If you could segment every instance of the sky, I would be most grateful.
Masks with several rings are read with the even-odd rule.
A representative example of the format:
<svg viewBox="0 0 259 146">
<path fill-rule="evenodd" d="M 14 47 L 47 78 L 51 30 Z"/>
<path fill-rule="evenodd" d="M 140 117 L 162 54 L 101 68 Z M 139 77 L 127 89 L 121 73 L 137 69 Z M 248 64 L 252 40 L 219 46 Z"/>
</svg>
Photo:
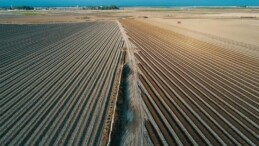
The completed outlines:
<svg viewBox="0 0 259 146">
<path fill-rule="evenodd" d="M 108 5 L 129 6 L 245 6 L 243 5 L 250 6 L 259 6 L 259 0 L 0 0 L 0 6 L 11 6 L 9 5 L 18 6 L 24 5 L 33 6 L 75 6 L 79 5 L 79 6 L 100 5 Z"/>
</svg>

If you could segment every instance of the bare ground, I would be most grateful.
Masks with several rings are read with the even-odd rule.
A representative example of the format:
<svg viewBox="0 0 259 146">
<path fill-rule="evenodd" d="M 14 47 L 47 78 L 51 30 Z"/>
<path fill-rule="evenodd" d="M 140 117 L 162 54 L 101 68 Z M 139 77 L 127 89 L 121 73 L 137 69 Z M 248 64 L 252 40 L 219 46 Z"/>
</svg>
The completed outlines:
<svg viewBox="0 0 259 146">
<path fill-rule="evenodd" d="M 143 139 L 144 117 L 143 119 L 144 113 L 143 115 L 142 101 L 138 87 L 137 83 L 138 81 L 138 69 L 135 57 L 134 58 L 135 46 L 129 41 L 128 37 L 121 24 L 118 21 L 118 23 L 127 48 L 127 60 L 128 64 L 130 67 L 132 72 L 128 78 L 130 86 L 129 89 L 129 94 L 130 92 L 129 99 L 130 109 L 128 109 L 128 118 L 129 122 L 126 129 L 127 129 L 126 133 L 124 134 L 123 145 L 130 145 L 134 146 L 135 145 L 139 145 L 139 146 L 143 145 Z"/>
</svg>

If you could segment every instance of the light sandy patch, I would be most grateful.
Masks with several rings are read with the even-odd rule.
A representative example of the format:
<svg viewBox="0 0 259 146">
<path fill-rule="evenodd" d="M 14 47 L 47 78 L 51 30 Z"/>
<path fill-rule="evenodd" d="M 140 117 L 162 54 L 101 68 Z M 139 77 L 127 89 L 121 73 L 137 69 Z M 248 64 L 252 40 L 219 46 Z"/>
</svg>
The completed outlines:
<svg viewBox="0 0 259 146">
<path fill-rule="evenodd" d="M 259 40 L 258 42 L 259 34 L 259 20 L 255 19 L 256 20 L 250 19 L 169 19 L 155 18 L 151 18 L 147 21 L 164 24 L 170 26 L 175 26 L 192 30 L 210 35 L 214 35 L 220 37 L 229 39 L 245 43 L 254 45 L 259 46 Z M 178 24 L 178 21 L 182 22 L 180 23 L 182 24 Z"/>
<path fill-rule="evenodd" d="M 223 13 L 219 14 L 204 14 L 204 16 L 217 17 L 224 17 L 222 18 L 227 17 L 234 17 L 238 18 L 243 17 L 254 17 L 259 18 L 259 14 L 257 13 Z"/>
</svg>

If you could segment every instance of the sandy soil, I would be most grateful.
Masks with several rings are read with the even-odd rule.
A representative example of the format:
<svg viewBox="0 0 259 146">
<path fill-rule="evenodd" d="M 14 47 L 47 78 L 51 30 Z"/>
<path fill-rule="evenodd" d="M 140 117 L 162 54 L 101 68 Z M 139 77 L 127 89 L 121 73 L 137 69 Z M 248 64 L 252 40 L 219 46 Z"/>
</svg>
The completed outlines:
<svg viewBox="0 0 259 146">
<path fill-rule="evenodd" d="M 86 20 L 82 19 L 84 18 L 69 16 L 41 16 L 40 18 L 35 16 L 31 17 L 20 18 L 16 18 L 8 19 L 10 18 L 1 19 L 1 23 L 4 24 L 37 24 L 54 23 L 72 23 L 85 22 Z"/>
<path fill-rule="evenodd" d="M 115 20 L 121 17 L 125 17 L 127 15 L 118 15 L 117 17 L 116 13 L 126 12 L 124 11 L 112 11 L 114 10 L 108 11 L 94 11 L 88 10 L 90 11 L 82 10 L 76 10 L 72 11 L 72 10 L 67 11 L 63 10 L 51 10 L 45 11 L 47 10 L 40 10 L 36 11 L 0 11 L 0 24 L 36 24 L 57 23 L 74 23 L 90 21 L 101 20 Z"/>
<path fill-rule="evenodd" d="M 212 35 L 237 41 L 245 43 L 254 45 L 259 46 L 259 40 L 258 42 L 259 34 L 259 20 L 255 19 L 172 19 L 154 18 L 150 18 L 148 21 L 152 23 L 157 23 L 161 24 L 166 25 L 165 27 L 173 29 L 175 28 L 175 26 L 202 33 L 209 35 Z M 176 23 L 181 20 L 181 24 Z"/>
</svg>

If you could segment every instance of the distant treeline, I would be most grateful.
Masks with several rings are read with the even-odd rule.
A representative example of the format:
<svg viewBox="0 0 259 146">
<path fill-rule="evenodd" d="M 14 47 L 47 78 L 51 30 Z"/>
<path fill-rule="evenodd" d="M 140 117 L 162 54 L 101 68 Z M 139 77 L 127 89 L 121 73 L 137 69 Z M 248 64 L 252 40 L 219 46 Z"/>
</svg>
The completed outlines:
<svg viewBox="0 0 259 146">
<path fill-rule="evenodd" d="M 30 6 L 19 6 L 11 7 L 13 6 L 9 7 L 1 7 L 0 9 L 9 10 L 34 10 L 34 7 Z"/>
<path fill-rule="evenodd" d="M 115 5 L 110 5 L 112 6 L 92 6 L 84 7 L 81 9 L 88 10 L 86 9 L 93 10 L 114 10 L 119 9 L 119 7 Z"/>
<path fill-rule="evenodd" d="M 121 9 L 117 6 L 115 5 L 111 5 L 109 6 L 93 6 L 77 7 L 68 7 L 71 8 L 76 8 L 86 10 L 112 10 Z M 12 7 L 12 6 L 10 7 L 0 7 L 0 9 L 5 10 L 35 10 L 35 8 L 31 6 L 18 6 Z M 45 7 L 47 8 L 43 8 L 45 9 L 57 9 L 54 7 Z M 36 10 L 38 10 L 43 9 L 41 8 L 36 8 Z"/>
</svg>

